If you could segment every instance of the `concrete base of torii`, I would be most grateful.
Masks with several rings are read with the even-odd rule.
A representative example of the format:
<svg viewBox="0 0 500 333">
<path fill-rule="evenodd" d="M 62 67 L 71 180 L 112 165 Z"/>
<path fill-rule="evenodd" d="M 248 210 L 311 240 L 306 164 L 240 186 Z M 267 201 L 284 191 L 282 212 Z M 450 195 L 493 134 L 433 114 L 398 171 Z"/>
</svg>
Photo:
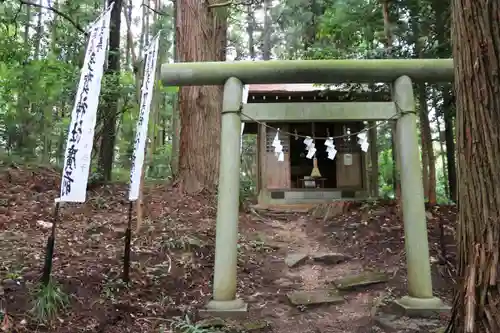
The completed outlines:
<svg viewBox="0 0 500 333">
<path fill-rule="evenodd" d="M 436 297 L 428 298 L 418 298 L 407 296 L 405 296 L 393 302 L 403 310 L 405 315 L 409 317 L 415 317 L 422 318 L 435 317 L 433 316 L 449 313 L 451 309 L 451 307 L 447 305 L 440 299 Z"/>
<path fill-rule="evenodd" d="M 222 319 L 231 318 L 238 318 L 236 319 L 246 318 L 248 311 L 248 304 L 240 299 L 236 299 L 229 301 L 218 301 L 212 300 L 207 304 L 205 308 L 199 311 L 200 316 L 205 317 L 217 317 Z"/>
</svg>

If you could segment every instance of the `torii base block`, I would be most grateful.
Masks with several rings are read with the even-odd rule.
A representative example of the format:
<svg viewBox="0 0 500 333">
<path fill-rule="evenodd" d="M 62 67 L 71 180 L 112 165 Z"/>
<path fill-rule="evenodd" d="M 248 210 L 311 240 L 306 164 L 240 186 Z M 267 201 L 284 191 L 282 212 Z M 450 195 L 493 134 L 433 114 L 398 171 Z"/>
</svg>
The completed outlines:
<svg viewBox="0 0 500 333">
<path fill-rule="evenodd" d="M 212 300 L 206 305 L 204 309 L 199 310 L 199 315 L 202 317 L 208 317 L 226 319 L 245 319 L 248 314 L 248 304 L 240 299 L 236 299 L 229 301 L 218 301 Z"/>
<path fill-rule="evenodd" d="M 424 318 L 439 316 L 439 315 L 449 313 L 451 309 L 451 307 L 447 305 L 440 299 L 436 297 L 428 298 L 418 298 L 407 296 L 403 296 L 403 297 L 393 302 L 403 310 L 405 315 L 409 317 Z"/>
</svg>

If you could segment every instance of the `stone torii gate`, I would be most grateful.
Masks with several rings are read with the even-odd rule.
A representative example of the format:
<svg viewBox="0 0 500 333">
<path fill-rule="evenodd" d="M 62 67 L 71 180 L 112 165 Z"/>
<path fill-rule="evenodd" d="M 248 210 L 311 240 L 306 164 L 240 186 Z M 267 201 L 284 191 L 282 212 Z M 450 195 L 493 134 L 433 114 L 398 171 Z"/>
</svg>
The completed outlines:
<svg viewBox="0 0 500 333">
<path fill-rule="evenodd" d="M 239 202 L 241 114 L 243 84 L 266 84 L 305 83 L 327 84 L 344 83 L 372 83 L 379 82 L 392 83 L 392 106 L 383 110 L 379 118 L 385 119 L 390 109 L 397 113 L 397 127 L 396 136 L 398 161 L 401 166 L 400 172 L 407 268 L 408 294 L 395 302 L 410 315 L 417 316 L 446 309 L 442 301 L 433 295 L 423 188 L 418 145 L 417 119 L 412 81 L 429 82 L 449 82 L 453 80 L 453 59 L 426 59 L 422 60 L 326 60 L 243 62 L 208 62 L 164 64 L 161 69 L 161 78 L 165 86 L 224 85 L 224 92 L 221 125 L 220 169 L 218 189 L 218 201 L 216 231 L 216 242 L 213 289 L 213 299 L 206 305 L 206 311 L 220 315 L 225 313 L 246 312 L 247 306 L 242 299 L 236 299 L 237 279 L 237 253 Z M 362 118 L 356 102 L 346 102 L 341 113 L 346 114 L 352 109 Z M 374 119 L 374 110 L 366 110 L 366 119 Z M 332 108 L 330 112 L 336 112 L 337 108 Z"/>
</svg>

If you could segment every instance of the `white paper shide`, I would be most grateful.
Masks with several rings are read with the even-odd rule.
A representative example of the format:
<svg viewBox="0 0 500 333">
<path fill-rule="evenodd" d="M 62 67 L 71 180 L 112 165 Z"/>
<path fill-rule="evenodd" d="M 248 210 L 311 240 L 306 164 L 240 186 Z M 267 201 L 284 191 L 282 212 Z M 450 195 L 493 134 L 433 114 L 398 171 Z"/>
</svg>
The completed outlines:
<svg viewBox="0 0 500 333">
<path fill-rule="evenodd" d="M 151 43 L 145 55 L 146 63 L 145 61 L 144 77 L 141 89 L 141 101 L 139 114 L 139 118 L 137 124 L 133 156 L 132 154 L 130 179 L 129 200 L 134 201 L 139 198 L 140 185 L 145 153 L 145 146 L 147 137 L 150 108 L 153 94 L 155 79 L 156 66 L 159 44 L 159 33 Z"/>
<path fill-rule="evenodd" d="M 313 138 L 309 136 L 307 136 L 304 140 L 304 145 L 305 143 L 307 153 L 306 158 L 311 159 L 314 157 L 317 150 L 315 147 L 315 144 Z"/>
<path fill-rule="evenodd" d="M 326 148 L 327 146 L 326 150 L 328 154 L 328 159 L 333 160 L 334 160 L 337 153 L 337 152 L 333 139 L 333 137 L 328 137 L 324 144 L 325 144 Z"/>
<path fill-rule="evenodd" d="M 358 139 L 358 143 L 360 146 L 362 151 L 366 153 L 368 151 L 369 145 L 367 137 L 367 134 L 364 132 L 357 134 Z"/>
<path fill-rule="evenodd" d="M 101 82 L 108 41 L 110 20 L 113 5 L 110 5 L 104 14 L 89 28 L 90 36 L 84 60 L 71 118 L 67 140 L 61 186 L 60 198 L 55 200 L 59 202 L 85 202 L 87 185 L 93 145 L 94 130 L 96 121 L 96 115 L 101 87 Z"/>
<path fill-rule="evenodd" d="M 278 128 L 275 136 L 272 143 L 272 147 L 274 147 L 274 151 L 275 155 L 278 159 L 279 162 L 283 162 L 284 160 L 284 156 L 283 147 L 279 138 L 279 135 L 280 129 Z"/>
<path fill-rule="evenodd" d="M 248 103 L 249 91 L 249 85 L 245 85 L 243 86 L 242 97 L 242 102 L 243 104 L 247 104 Z"/>
</svg>

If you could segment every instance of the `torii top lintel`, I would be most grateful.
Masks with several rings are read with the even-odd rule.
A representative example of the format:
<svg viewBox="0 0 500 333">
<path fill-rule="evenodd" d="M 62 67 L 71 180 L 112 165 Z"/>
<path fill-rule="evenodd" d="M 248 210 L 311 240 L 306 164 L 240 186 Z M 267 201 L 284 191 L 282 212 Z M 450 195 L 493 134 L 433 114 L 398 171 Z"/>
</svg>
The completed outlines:
<svg viewBox="0 0 500 333">
<path fill-rule="evenodd" d="M 241 80 L 245 84 L 299 83 L 314 83 L 321 84 L 391 82 L 401 76 L 408 76 L 414 81 L 437 82 L 452 82 L 454 72 L 452 59 L 371 59 L 369 60 L 306 60 L 262 61 L 210 62 L 199 62 L 163 64 L 161 68 L 161 78 L 164 85 L 173 86 L 218 85 L 223 85 L 228 78 L 235 77 Z"/>
</svg>

